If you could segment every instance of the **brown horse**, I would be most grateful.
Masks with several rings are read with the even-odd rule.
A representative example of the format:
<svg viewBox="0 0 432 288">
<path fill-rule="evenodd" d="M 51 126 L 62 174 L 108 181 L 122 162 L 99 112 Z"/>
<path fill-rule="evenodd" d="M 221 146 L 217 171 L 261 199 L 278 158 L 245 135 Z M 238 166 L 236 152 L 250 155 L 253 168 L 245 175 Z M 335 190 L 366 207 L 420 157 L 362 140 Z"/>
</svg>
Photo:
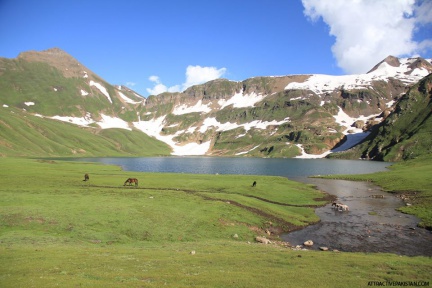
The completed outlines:
<svg viewBox="0 0 432 288">
<path fill-rule="evenodd" d="M 125 181 L 124 186 L 127 184 L 129 184 L 130 187 L 134 182 L 136 187 L 137 185 L 138 187 L 138 179 L 134 178 L 129 178 Z"/>
</svg>

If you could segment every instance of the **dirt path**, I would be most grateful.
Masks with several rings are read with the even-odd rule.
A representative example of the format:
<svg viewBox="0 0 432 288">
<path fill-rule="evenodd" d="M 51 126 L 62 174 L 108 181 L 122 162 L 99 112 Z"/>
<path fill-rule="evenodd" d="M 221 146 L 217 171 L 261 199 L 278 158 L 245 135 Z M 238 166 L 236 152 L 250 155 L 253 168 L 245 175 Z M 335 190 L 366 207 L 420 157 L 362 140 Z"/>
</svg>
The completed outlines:
<svg viewBox="0 0 432 288">
<path fill-rule="evenodd" d="M 398 212 L 394 209 L 405 205 L 402 200 L 388 193 L 381 191 L 379 187 L 366 182 L 355 182 L 351 181 L 318 179 L 309 178 L 295 180 L 316 185 L 318 189 L 338 197 L 338 201 L 348 205 L 350 209 L 349 213 L 337 211 L 331 208 L 331 204 L 316 209 L 316 213 L 320 218 L 322 222 L 307 227 L 301 230 L 281 235 L 282 240 L 287 241 L 294 246 L 300 244 L 309 239 L 315 243 L 311 249 L 318 249 L 322 246 L 342 251 L 363 252 L 386 252 L 412 256 L 417 255 L 432 256 L 432 232 L 416 227 L 419 221 L 416 217 Z M 375 198 L 370 195 L 383 195 L 384 198 Z"/>
</svg>

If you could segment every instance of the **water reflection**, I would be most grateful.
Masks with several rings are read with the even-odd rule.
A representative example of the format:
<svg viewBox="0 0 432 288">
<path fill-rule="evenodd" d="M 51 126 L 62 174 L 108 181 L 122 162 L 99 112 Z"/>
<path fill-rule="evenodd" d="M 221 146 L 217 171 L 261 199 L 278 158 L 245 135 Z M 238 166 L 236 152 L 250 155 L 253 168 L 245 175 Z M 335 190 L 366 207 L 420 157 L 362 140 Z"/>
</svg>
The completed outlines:
<svg viewBox="0 0 432 288">
<path fill-rule="evenodd" d="M 244 158 L 212 157 L 147 157 L 145 158 L 78 158 L 73 160 L 79 161 L 96 162 L 118 165 L 127 171 L 156 172 L 188 173 L 201 174 L 230 174 L 263 175 L 282 176 L 290 178 L 296 178 L 314 175 L 341 174 L 358 174 L 371 173 L 385 170 L 392 163 L 357 160 L 321 159 L 303 159 L 291 158 L 283 159 L 279 158 L 275 159 L 271 158 Z"/>
</svg>

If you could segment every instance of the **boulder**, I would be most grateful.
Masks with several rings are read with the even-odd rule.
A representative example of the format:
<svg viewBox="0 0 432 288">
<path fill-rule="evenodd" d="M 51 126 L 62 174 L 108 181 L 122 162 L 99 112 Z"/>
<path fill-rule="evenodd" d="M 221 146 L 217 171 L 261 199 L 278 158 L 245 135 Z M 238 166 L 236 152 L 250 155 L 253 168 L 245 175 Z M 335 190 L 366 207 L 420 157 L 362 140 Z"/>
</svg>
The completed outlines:
<svg viewBox="0 0 432 288">
<path fill-rule="evenodd" d="M 268 239 L 264 237 L 257 236 L 255 239 L 256 241 L 264 244 L 271 244 L 271 241 Z"/>
</svg>

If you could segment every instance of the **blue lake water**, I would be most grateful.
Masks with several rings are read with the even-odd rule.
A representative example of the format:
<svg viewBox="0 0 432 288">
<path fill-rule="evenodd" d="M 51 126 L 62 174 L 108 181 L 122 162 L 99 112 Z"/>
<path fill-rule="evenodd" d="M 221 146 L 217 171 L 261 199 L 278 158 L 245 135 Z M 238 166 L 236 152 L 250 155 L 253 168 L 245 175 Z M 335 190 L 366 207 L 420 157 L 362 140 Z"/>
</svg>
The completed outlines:
<svg viewBox="0 0 432 288">
<path fill-rule="evenodd" d="M 246 158 L 204 157 L 154 157 L 132 158 L 78 158 L 73 160 L 89 162 L 98 162 L 106 164 L 112 164 L 120 166 L 126 171 L 153 172 L 187 173 L 200 174 L 232 174 L 255 175 L 262 175 L 283 176 L 291 179 L 307 177 L 313 175 L 344 174 L 362 174 L 383 171 L 393 163 L 361 160 L 318 159 L 274 158 Z"/>
</svg>

